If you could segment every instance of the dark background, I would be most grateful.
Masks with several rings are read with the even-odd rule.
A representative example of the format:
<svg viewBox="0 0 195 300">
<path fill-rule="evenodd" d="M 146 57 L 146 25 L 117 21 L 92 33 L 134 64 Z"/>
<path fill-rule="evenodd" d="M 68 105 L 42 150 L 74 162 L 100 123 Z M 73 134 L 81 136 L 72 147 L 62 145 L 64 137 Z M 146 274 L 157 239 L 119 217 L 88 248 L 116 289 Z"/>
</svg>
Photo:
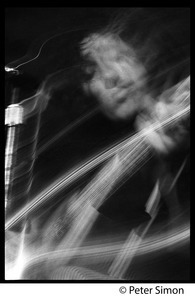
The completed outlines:
<svg viewBox="0 0 195 300">
<path fill-rule="evenodd" d="M 52 7 L 42 7 L 18 8 L 10 7 L 5 9 L 5 64 L 6 64 L 15 66 L 24 61 L 22 57 L 29 54 L 31 58 L 36 56 L 44 42 L 57 34 L 57 37 L 46 43 L 42 50 L 39 58 L 20 68 L 25 74 L 36 78 L 39 82 L 45 79 L 45 76 L 58 69 L 69 64 L 70 60 L 73 60 L 76 43 L 81 40 L 83 36 L 100 26 L 104 26 L 108 21 L 113 11 L 118 10 L 113 8 L 90 8 Z"/>
<path fill-rule="evenodd" d="M 28 53 L 31 57 L 36 56 L 40 48 L 45 41 L 53 36 L 58 35 L 45 44 L 42 50 L 39 58 L 20 68 L 28 74 L 36 77 L 37 80 L 42 80 L 48 74 L 60 66 L 70 63 L 69 60 L 73 60 L 74 54 L 76 55 L 75 48 L 78 42 L 89 33 L 96 30 L 101 29 L 111 21 L 114 22 L 118 14 L 126 12 L 130 17 L 130 27 L 135 26 L 137 31 L 151 30 L 155 28 L 158 33 L 164 35 L 162 38 L 163 42 L 160 46 L 166 50 L 168 50 L 165 45 L 169 45 L 169 50 L 174 52 L 174 57 L 177 57 L 178 53 L 182 53 L 183 56 L 189 54 L 189 29 L 190 15 L 189 8 L 168 8 L 164 7 L 160 8 L 140 8 L 88 7 L 30 7 L 9 7 L 5 9 L 5 64 L 15 66 L 24 61 L 22 57 Z M 47 61 L 47 68 L 45 68 L 44 60 Z"/>
<path fill-rule="evenodd" d="M 19 101 L 34 94 L 48 75 L 62 68 L 70 68 L 80 63 L 79 50 L 78 44 L 87 34 L 100 29 L 108 24 L 122 8 L 89 7 L 85 8 L 47 7 L 7 7 L 5 11 L 5 65 L 15 67 L 36 56 L 45 41 L 49 40 L 43 47 L 37 59 L 30 62 L 18 68 L 21 74 L 11 78 L 6 76 L 6 86 L 9 91 L 15 86 L 19 87 Z M 41 153 L 37 155 L 33 170 L 33 183 L 31 189 L 32 197 L 51 183 L 68 169 L 90 156 L 127 133 L 132 124 L 113 123 L 105 118 L 102 114 L 98 113 L 95 117 L 64 136 Z M 147 20 L 152 16 L 151 22 L 146 20 L 145 29 L 147 31 L 147 25 L 156 27 L 157 31 L 163 27 L 164 36 L 161 46 L 162 52 L 165 56 L 169 65 L 189 58 L 189 8 L 146 8 L 146 13 L 143 14 Z M 82 107 L 83 96 L 72 93 L 72 87 L 54 95 L 46 111 L 42 114 L 37 144 L 37 154 L 42 147 L 71 122 L 82 114 L 77 105 L 79 100 Z M 187 197 L 187 207 L 189 203 L 189 164 L 181 180 L 181 195 L 184 202 Z M 25 144 L 29 137 L 29 127 L 33 131 L 36 124 L 36 118 L 31 118 L 22 130 L 21 144 Z M 142 192 L 142 196 L 147 198 L 145 191 L 145 176 L 142 183 L 135 177 L 133 181 L 133 188 Z M 181 262 L 181 279 L 188 278 L 189 264 L 182 255 Z M 133 25 L 143 29 L 143 20 L 135 17 Z M 26 153 L 21 145 L 18 159 L 22 161 Z M 8 92 L 4 101 L 7 106 L 10 102 L 10 92 Z M 60 196 L 50 200 L 58 202 L 63 201 L 64 195 Z M 119 198 L 124 198 L 129 192 L 124 189 Z M 22 185 L 22 179 L 18 183 L 18 191 Z M 47 219 L 47 213 L 42 219 Z M 135 10 L 128 8 L 129 12 Z M 69 100 L 65 101 L 66 95 Z M 150 172 L 146 169 L 146 174 Z"/>
</svg>

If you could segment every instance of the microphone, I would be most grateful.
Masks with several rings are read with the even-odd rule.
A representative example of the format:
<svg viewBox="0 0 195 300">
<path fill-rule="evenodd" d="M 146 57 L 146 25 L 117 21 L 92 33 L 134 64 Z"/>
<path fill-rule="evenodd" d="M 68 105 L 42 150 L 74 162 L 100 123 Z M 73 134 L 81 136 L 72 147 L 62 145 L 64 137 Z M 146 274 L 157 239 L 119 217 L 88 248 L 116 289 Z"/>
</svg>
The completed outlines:
<svg viewBox="0 0 195 300">
<path fill-rule="evenodd" d="M 18 75 L 22 73 L 18 70 L 18 69 L 7 66 L 5 66 L 5 72 L 10 73 L 8 74 Z"/>
</svg>

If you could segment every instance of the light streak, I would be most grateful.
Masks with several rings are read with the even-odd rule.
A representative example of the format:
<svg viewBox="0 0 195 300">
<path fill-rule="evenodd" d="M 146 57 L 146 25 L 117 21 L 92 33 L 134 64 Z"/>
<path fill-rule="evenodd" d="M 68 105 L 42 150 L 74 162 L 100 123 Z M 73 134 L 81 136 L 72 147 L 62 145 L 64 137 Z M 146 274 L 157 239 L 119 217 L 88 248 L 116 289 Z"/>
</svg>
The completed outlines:
<svg viewBox="0 0 195 300">
<path fill-rule="evenodd" d="M 5 279 L 8 280 L 16 280 L 21 279 L 21 276 L 23 271 L 25 267 L 26 261 L 27 263 L 27 258 L 24 247 L 25 243 L 25 236 L 26 226 L 25 224 L 23 231 L 21 232 L 20 243 L 19 249 L 17 257 L 15 261 L 10 263 L 5 263 Z M 6 245 L 5 246 L 9 247 L 12 245 L 10 244 Z"/>
<path fill-rule="evenodd" d="M 189 114 L 190 110 L 189 104 L 188 106 L 161 122 L 156 122 L 147 128 L 132 137 L 128 138 L 115 146 L 112 147 L 108 150 L 95 156 L 95 158 L 90 159 L 85 163 L 81 165 L 77 168 L 67 174 L 66 174 L 57 180 L 45 190 L 43 191 L 33 200 L 21 210 L 12 218 L 6 222 L 5 226 L 5 230 L 9 229 L 13 225 L 18 222 L 26 215 L 31 212 L 41 204 L 42 204 L 46 201 L 51 197 L 61 190 L 77 180 L 82 176 L 103 162 L 119 152 L 125 148 L 131 147 L 132 144 L 142 139 L 145 140 L 146 135 L 158 129 L 169 125 L 173 123 L 177 120 Z M 190 97 L 187 95 L 186 99 Z"/>
</svg>

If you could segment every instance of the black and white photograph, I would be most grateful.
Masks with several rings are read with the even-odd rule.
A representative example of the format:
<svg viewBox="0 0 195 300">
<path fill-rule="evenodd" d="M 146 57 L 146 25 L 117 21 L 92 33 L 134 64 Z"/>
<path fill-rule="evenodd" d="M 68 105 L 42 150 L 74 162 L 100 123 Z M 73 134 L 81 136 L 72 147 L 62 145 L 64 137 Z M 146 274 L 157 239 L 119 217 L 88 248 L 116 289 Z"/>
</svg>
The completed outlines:
<svg viewBox="0 0 195 300">
<path fill-rule="evenodd" d="M 190 8 L 186 7 L 5 7 L 5 14 L 5 169 L 5 201 L 5 235 L 4 280 L 8 282 L 106 282 L 190 282 L 190 121 Z"/>
</svg>

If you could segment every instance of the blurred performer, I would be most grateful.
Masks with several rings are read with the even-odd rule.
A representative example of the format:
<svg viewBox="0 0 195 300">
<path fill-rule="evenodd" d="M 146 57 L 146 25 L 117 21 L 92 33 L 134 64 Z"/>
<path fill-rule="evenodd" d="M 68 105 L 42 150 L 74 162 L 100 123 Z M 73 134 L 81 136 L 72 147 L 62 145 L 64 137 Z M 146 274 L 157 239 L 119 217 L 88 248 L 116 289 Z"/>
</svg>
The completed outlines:
<svg viewBox="0 0 195 300">
<path fill-rule="evenodd" d="M 85 82 L 83 86 L 85 91 L 89 94 L 93 95 L 97 100 L 103 113 L 114 122 L 121 121 L 127 123 L 133 121 L 133 127 L 135 131 L 146 130 L 146 135 L 147 141 L 155 151 L 157 163 L 155 163 L 156 167 L 150 166 L 151 168 L 145 167 L 146 173 L 142 170 L 142 176 L 138 175 L 136 179 L 145 196 L 136 193 L 138 191 L 126 191 L 127 199 L 131 194 L 132 204 L 124 203 L 123 199 L 120 204 L 120 195 L 116 196 L 118 203 L 115 208 L 116 215 L 125 216 L 131 220 L 131 215 L 126 212 L 132 211 L 133 201 L 140 201 L 143 205 L 142 198 L 147 197 L 147 189 L 152 186 L 148 183 L 152 178 L 160 181 L 160 193 L 162 198 L 165 198 L 171 219 L 178 215 L 180 208 L 176 193 L 175 185 L 180 173 L 185 165 L 184 160 L 173 171 L 170 166 L 174 164 L 174 155 L 178 156 L 177 149 L 188 149 L 188 144 L 189 138 L 187 129 L 181 121 L 167 129 L 160 125 L 157 130 L 147 133 L 148 128 L 156 122 L 160 124 L 164 118 L 177 112 L 177 108 L 181 94 L 189 93 L 190 83 L 188 79 L 183 89 L 180 87 L 180 96 L 174 96 L 177 87 L 167 90 L 154 98 L 151 91 L 148 87 L 148 77 L 147 68 L 148 62 L 144 64 L 139 56 L 139 52 L 133 46 L 126 42 L 117 34 L 110 32 L 94 33 L 82 41 L 82 53 L 88 62 L 86 64 L 85 71 L 89 76 L 89 80 Z M 109 206 L 112 207 L 116 204 L 109 202 L 105 206 L 106 214 L 112 217 Z M 136 217 L 139 224 L 139 214 Z M 143 186 L 147 186 L 145 193 Z M 129 184 L 134 185 L 131 179 Z"/>
<path fill-rule="evenodd" d="M 177 220 L 179 216 L 183 217 L 183 210 L 185 206 L 179 199 L 176 186 L 185 167 L 189 150 L 189 143 L 188 128 L 185 118 L 181 118 L 167 126 L 162 125 L 165 119 L 178 113 L 178 109 L 184 100 L 189 98 L 190 81 L 188 77 L 178 83 L 156 93 L 150 88 L 148 66 L 151 61 L 150 57 L 142 60 L 139 49 L 122 39 L 119 34 L 104 31 L 90 35 L 81 42 L 81 50 L 84 60 L 82 87 L 86 97 L 97 102 L 104 119 L 99 116 L 98 120 L 92 119 L 85 128 L 85 134 L 90 136 L 88 143 L 92 145 L 94 139 L 104 136 L 109 141 L 114 130 L 119 141 L 127 130 L 132 137 L 141 131 L 145 133 L 144 137 L 152 152 L 152 157 L 149 161 L 140 151 L 141 143 L 135 146 L 135 144 L 129 145 L 129 152 L 133 155 L 128 158 L 130 166 L 135 159 L 136 174 L 130 175 L 124 171 L 123 183 L 118 185 L 117 176 L 126 166 L 126 162 L 120 152 L 115 155 L 116 159 L 111 160 L 111 165 L 107 164 L 108 168 L 101 167 L 95 181 L 93 177 L 90 184 L 68 202 L 68 210 L 64 219 L 66 223 L 65 227 L 70 226 L 65 246 L 78 249 L 87 237 L 88 242 L 95 237 L 99 237 L 99 241 L 106 237 L 111 240 L 112 234 L 124 236 L 124 244 L 106 273 L 116 279 L 124 278 L 131 268 L 130 264 L 135 253 L 130 256 L 126 255 L 137 250 L 135 240 L 141 238 L 150 221 L 154 219 L 157 223 L 162 221 L 172 229 L 179 224 Z M 52 278 L 75 278 L 67 276 L 65 267 L 56 271 Z M 88 148 L 83 134 L 81 142 L 77 141 L 77 149 Z M 153 208 L 157 203 L 157 221 L 153 209 L 148 209 L 148 201 L 153 198 Z M 136 154 L 144 163 L 142 167 L 136 169 Z M 103 199 L 102 204 L 94 205 L 95 199 Z M 148 130 L 155 124 L 160 125 L 152 130 Z M 74 221 L 74 217 L 77 213 L 81 216 Z M 84 204 L 91 201 L 93 207 Z M 159 206 L 159 197 L 161 201 Z"/>
</svg>

